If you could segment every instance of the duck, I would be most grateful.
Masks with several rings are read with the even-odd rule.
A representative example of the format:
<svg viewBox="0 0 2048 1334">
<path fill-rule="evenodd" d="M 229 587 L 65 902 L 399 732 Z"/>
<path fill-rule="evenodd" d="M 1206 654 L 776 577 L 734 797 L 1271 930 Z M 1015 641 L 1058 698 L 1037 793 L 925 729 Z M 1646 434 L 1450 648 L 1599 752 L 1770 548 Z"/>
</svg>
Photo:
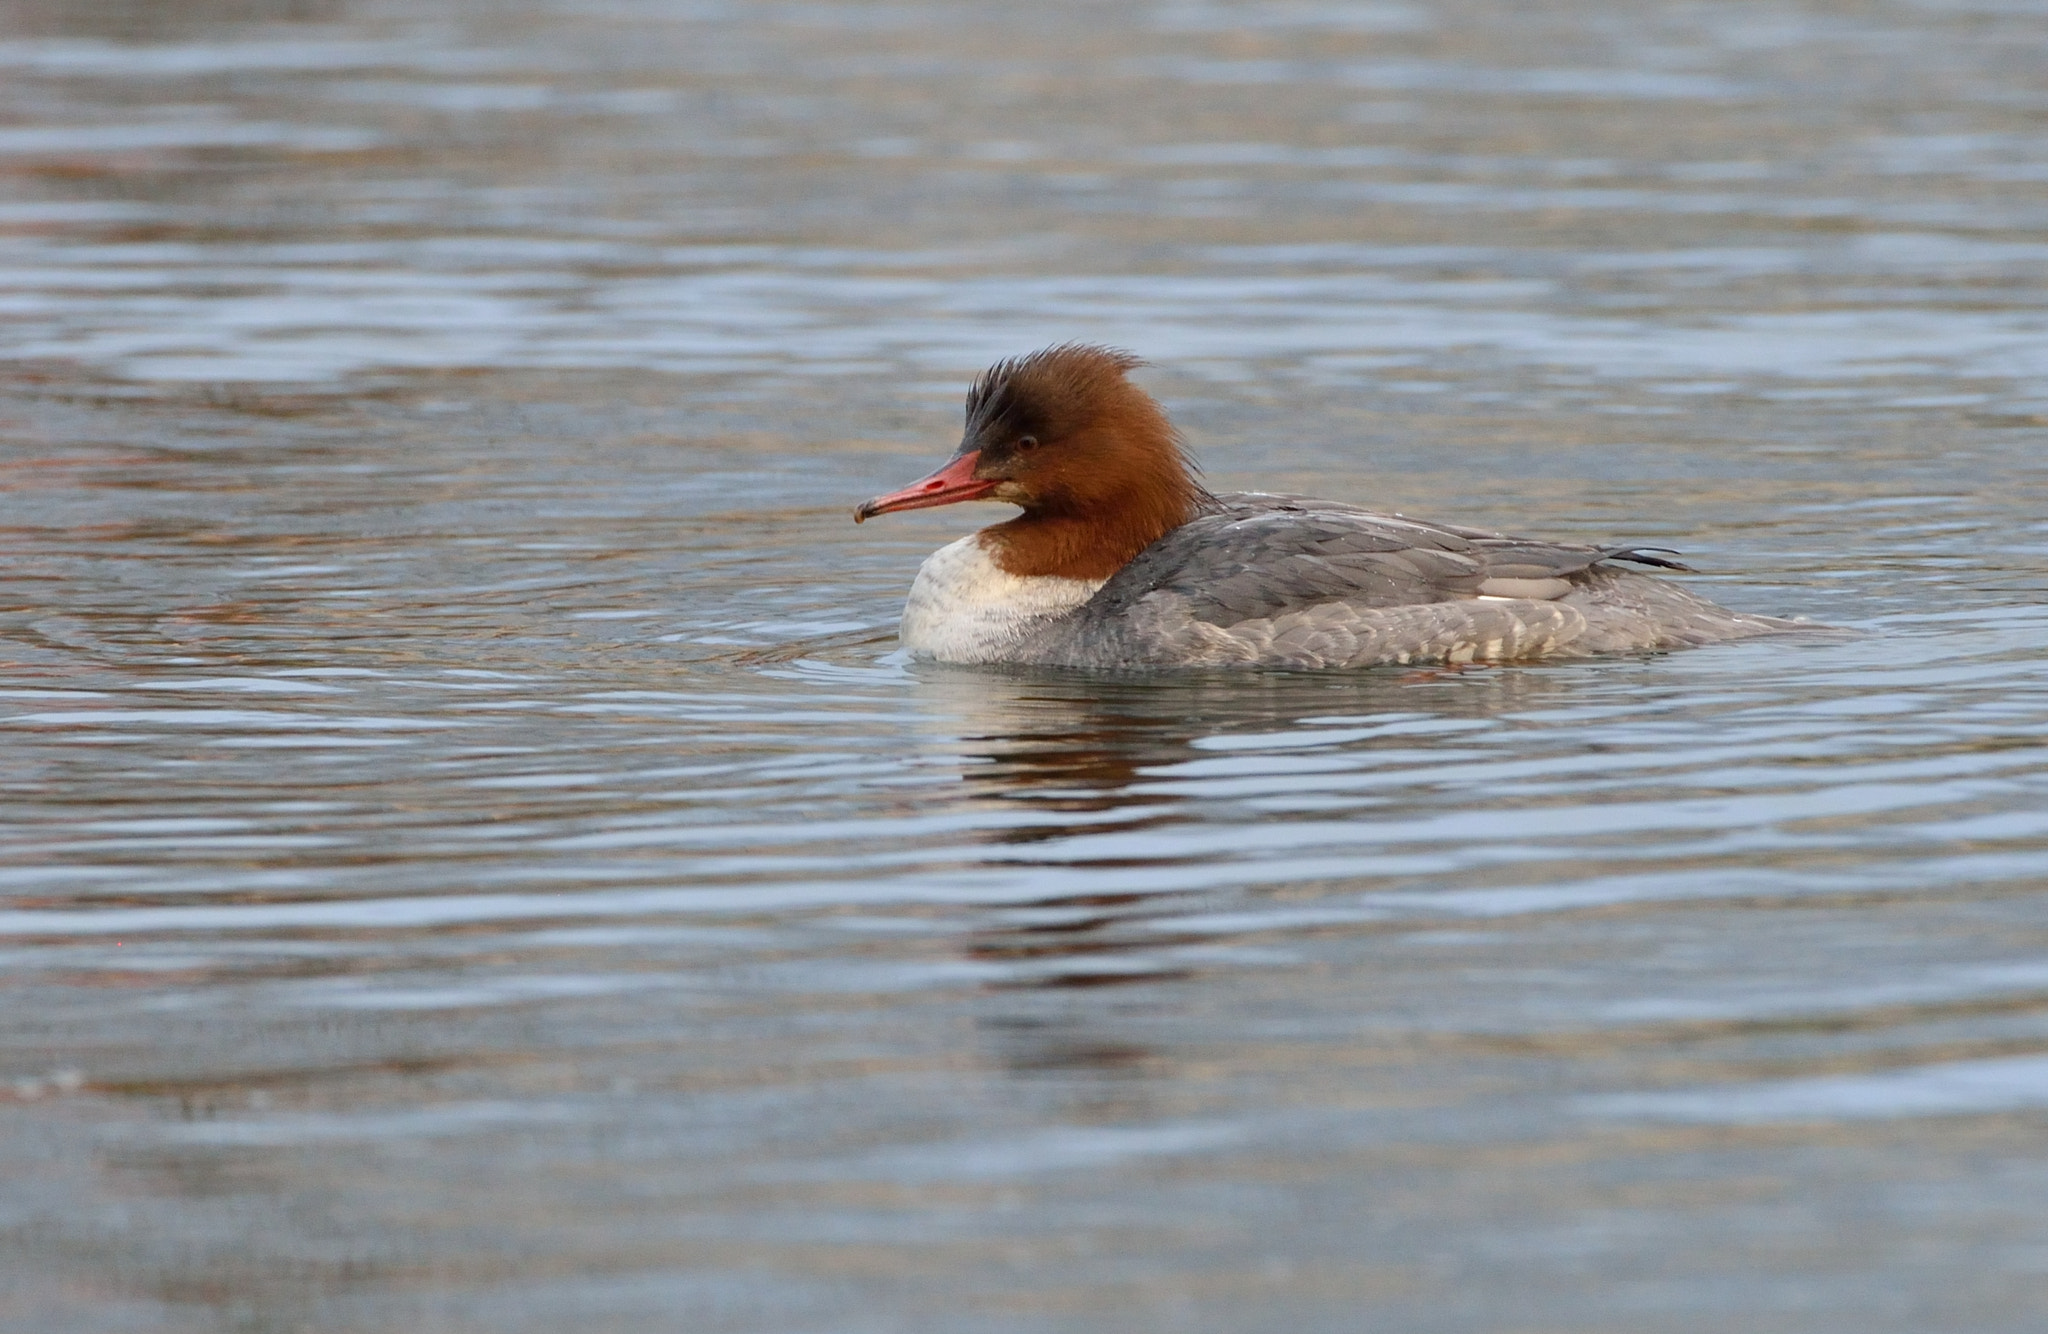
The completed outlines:
<svg viewBox="0 0 2048 1334">
<path fill-rule="evenodd" d="M 1071 341 L 1001 361 L 974 380 L 966 398 L 964 436 L 949 462 L 914 483 L 860 503 L 853 519 L 975 501 L 1005 502 L 1021 512 L 942 547 L 922 563 L 907 595 L 898 637 L 912 658 L 940 663 L 1131 671 L 1252 667 L 1309 670 L 1517 663 L 1696 647 L 1809 628 L 1805 622 L 1730 610 L 1646 570 L 1691 572 L 1668 548 L 1552 542 L 1380 512 L 1337 501 L 1266 492 L 1212 494 L 1163 406 L 1129 377 L 1144 361 L 1121 349 Z"/>
</svg>

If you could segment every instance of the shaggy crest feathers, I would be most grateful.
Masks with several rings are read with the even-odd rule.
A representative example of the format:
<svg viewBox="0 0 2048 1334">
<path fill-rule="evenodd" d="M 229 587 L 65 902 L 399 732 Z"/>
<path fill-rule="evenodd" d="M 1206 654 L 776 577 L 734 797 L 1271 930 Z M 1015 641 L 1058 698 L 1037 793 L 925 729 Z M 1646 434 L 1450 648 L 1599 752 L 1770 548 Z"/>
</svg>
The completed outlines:
<svg viewBox="0 0 2048 1334">
<path fill-rule="evenodd" d="M 975 379 L 966 398 L 966 430 L 970 439 L 990 430 L 1023 433 L 1040 433 L 1048 416 L 1071 417 L 1078 407 L 1124 384 L 1126 372 L 1148 364 L 1141 358 L 1125 350 L 1070 341 L 997 362 Z"/>
</svg>

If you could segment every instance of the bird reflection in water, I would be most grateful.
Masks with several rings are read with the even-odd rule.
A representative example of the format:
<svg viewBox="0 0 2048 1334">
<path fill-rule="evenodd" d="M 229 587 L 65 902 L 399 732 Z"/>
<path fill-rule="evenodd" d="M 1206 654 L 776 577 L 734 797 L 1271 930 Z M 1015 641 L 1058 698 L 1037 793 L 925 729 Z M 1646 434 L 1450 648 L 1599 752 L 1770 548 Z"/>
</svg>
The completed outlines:
<svg viewBox="0 0 2048 1334">
<path fill-rule="evenodd" d="M 1173 868 L 1197 868 L 1213 854 L 1179 852 L 1175 832 L 1184 826 L 1245 817 L 1223 809 L 1242 799 L 1185 779 L 1189 763 L 1257 753 L 1256 737 L 1270 734 L 1282 754 L 1313 745 L 1314 733 L 1399 717 L 1481 717 L 1538 706 L 1548 697 L 1572 693 L 1569 674 L 1513 669 L 1447 675 L 1230 673 L 1118 678 L 1069 673 L 921 668 L 934 722 L 947 731 L 972 797 L 994 804 L 1023 803 L 1073 816 L 989 830 L 990 860 L 1102 871 L 1115 885 L 1098 892 L 1064 893 L 999 909 L 965 940 L 968 957 L 997 971 L 996 989 L 1114 987 L 1191 977 L 1204 956 L 1231 947 L 1212 932 L 1175 931 L 1172 922 L 1189 911 L 1200 885 L 1171 885 Z M 1003 855 L 1072 838 L 1077 833 L 1151 836 L 1130 843 L 1142 851 L 1062 863 L 1041 850 L 1017 858 Z M 1149 870 L 1159 888 L 1129 889 L 1130 873 Z M 1218 746 L 1224 737 L 1251 742 L 1246 748 Z"/>
</svg>

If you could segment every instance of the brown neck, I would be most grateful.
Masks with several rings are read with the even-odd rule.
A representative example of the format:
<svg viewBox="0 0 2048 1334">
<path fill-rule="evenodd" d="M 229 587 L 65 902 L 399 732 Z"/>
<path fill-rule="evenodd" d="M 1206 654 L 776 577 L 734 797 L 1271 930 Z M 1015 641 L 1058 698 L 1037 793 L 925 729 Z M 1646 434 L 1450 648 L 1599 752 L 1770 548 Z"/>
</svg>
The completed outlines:
<svg viewBox="0 0 2048 1334">
<path fill-rule="evenodd" d="M 981 540 L 1000 569 L 1017 577 L 1058 577 L 1099 581 L 1109 578 L 1160 537 L 1199 515 L 1208 496 L 1198 483 L 1183 475 L 1176 486 L 1152 486 L 1086 509 L 1035 509 L 982 531 Z"/>
</svg>

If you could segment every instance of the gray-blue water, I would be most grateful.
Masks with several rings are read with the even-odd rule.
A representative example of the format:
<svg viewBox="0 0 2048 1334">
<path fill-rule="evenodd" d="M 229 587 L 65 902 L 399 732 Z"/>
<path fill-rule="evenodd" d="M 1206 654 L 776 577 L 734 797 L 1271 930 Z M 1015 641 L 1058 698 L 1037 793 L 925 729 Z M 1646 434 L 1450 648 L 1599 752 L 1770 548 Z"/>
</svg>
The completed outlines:
<svg viewBox="0 0 2048 1334">
<path fill-rule="evenodd" d="M 0 12 L 0 909 L 0 1327 L 13 1331 L 905 1334 L 2039 1331 L 2048 1317 L 2048 6 L 2027 2 L 994 4 L 6 0 Z M 853 502 L 922 474 L 952 447 L 966 379 L 990 359 L 1070 337 L 1132 346 L 1221 487 L 1288 489 L 1534 534 L 1682 547 L 1714 598 L 1855 630 L 1657 657 L 1466 672 L 1117 679 L 931 669 L 892 657 L 893 621 L 918 560 L 993 507 L 848 522 Z"/>
</svg>

